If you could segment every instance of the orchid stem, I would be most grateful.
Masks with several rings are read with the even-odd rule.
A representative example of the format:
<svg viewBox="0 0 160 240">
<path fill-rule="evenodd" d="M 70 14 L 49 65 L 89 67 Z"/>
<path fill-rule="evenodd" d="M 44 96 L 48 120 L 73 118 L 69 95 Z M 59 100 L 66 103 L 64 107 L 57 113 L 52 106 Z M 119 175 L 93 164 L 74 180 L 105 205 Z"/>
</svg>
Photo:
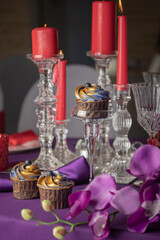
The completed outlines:
<svg viewBox="0 0 160 240">
<path fill-rule="evenodd" d="M 85 208 L 84 210 L 90 214 L 92 213 L 89 209 Z"/>
<path fill-rule="evenodd" d="M 115 211 L 115 212 L 109 214 L 109 216 L 111 216 L 110 222 L 112 222 L 114 219 L 117 213 L 118 215 L 119 211 Z"/>
<path fill-rule="evenodd" d="M 60 219 L 56 213 L 52 210 L 53 211 L 51 211 L 57 220 L 58 222 Z"/>
<path fill-rule="evenodd" d="M 73 226 L 71 225 L 75 225 L 67 221 L 59 219 L 59 220 L 52 222 L 49 223 L 41 221 L 35 218 L 31 218 L 40 224 L 37 224 L 37 226 L 42 225 L 53 225 L 59 223 L 59 222 L 67 224 Z"/>
<path fill-rule="evenodd" d="M 89 223 L 87 222 L 82 222 L 76 223 L 74 224 L 64 220 L 62 220 L 56 215 L 58 214 L 55 214 L 54 210 L 52 213 L 54 214 L 57 220 L 58 221 L 51 222 L 49 223 L 41 221 L 35 218 L 32 218 L 33 220 L 39 223 L 38 225 L 37 223 L 37 226 L 44 225 L 53 225 L 59 223 L 64 223 L 71 226 L 70 230 L 66 233 L 68 233 L 72 232 L 75 227 L 79 225 L 84 225 Z"/>
<path fill-rule="evenodd" d="M 88 222 L 78 222 L 80 223 L 72 224 L 72 225 L 70 229 L 67 233 L 69 233 L 73 231 L 73 230 L 76 226 L 88 224 Z"/>
<path fill-rule="evenodd" d="M 38 225 L 37 223 L 37 226 L 42 225 L 52 225 L 58 223 L 60 221 L 56 221 L 49 223 L 44 222 L 39 220 L 35 218 L 32 218 L 33 220 L 39 223 Z"/>
</svg>

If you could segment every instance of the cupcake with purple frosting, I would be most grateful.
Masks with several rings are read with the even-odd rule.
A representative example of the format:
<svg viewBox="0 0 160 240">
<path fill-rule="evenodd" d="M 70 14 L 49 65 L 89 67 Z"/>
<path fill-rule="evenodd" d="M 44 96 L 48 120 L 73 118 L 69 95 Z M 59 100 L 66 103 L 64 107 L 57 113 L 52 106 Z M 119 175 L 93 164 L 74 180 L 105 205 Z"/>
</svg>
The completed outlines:
<svg viewBox="0 0 160 240">
<path fill-rule="evenodd" d="M 12 181 L 13 189 L 13 196 L 18 199 L 31 199 L 39 197 L 39 191 L 37 185 L 37 181 L 41 174 L 41 172 L 39 168 L 29 160 L 24 161 L 26 162 L 21 162 L 13 167 L 10 174 L 10 177 Z"/>
<path fill-rule="evenodd" d="M 77 107 L 77 116 L 81 118 L 95 119 L 98 118 L 106 118 L 108 114 L 107 109 L 108 111 L 108 103 L 110 99 L 109 92 L 104 90 L 99 86 L 96 84 L 85 83 L 87 84 L 83 85 L 82 85 L 76 88 L 75 92 Z"/>
<path fill-rule="evenodd" d="M 73 185 L 74 187 L 74 182 L 70 180 L 67 179 L 66 175 L 59 173 L 61 172 L 55 171 L 49 171 L 45 173 L 42 173 L 42 174 L 38 180 L 37 185 L 39 189 L 41 202 L 44 200 L 49 200 L 51 203 L 52 209 L 58 209 L 67 208 L 68 206 L 68 197 L 72 190 Z"/>
</svg>

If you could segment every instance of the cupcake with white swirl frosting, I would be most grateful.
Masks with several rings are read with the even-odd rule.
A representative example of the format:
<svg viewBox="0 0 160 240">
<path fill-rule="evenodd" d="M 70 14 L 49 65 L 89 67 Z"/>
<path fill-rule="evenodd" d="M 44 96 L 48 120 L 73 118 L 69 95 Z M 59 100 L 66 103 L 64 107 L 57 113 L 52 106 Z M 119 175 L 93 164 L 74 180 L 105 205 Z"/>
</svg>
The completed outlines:
<svg viewBox="0 0 160 240">
<path fill-rule="evenodd" d="M 77 107 L 77 116 L 81 118 L 95 119 L 98 118 L 106 118 L 108 114 L 107 109 L 108 111 L 108 103 L 110 99 L 109 92 L 104 90 L 99 86 L 96 84 L 85 83 L 87 84 L 83 85 L 82 85 L 76 88 L 75 92 Z"/>
<path fill-rule="evenodd" d="M 26 162 L 21 162 L 13 167 L 10 174 L 10 177 L 12 181 L 13 189 L 13 196 L 18 199 L 31 199 L 39 197 L 39 191 L 37 185 L 37 181 L 41 173 L 40 169 L 34 164 L 29 160 L 24 161 Z"/>
<path fill-rule="evenodd" d="M 55 171 L 49 171 L 45 173 L 42 173 L 42 174 L 38 180 L 37 185 L 39 189 L 41 202 L 44 200 L 48 200 L 51 202 L 52 208 L 53 209 L 58 209 L 67 208 L 68 206 L 68 197 L 72 190 L 73 185 L 74 187 L 74 182 L 70 180 L 67 179 L 66 175 L 59 173 L 61 172 Z"/>
</svg>

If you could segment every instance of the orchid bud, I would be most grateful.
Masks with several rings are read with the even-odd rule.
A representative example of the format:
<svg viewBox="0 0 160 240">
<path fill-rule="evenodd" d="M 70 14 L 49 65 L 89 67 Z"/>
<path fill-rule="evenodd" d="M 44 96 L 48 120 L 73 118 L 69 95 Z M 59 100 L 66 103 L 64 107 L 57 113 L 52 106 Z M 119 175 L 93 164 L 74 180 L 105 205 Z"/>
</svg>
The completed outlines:
<svg viewBox="0 0 160 240">
<path fill-rule="evenodd" d="M 21 211 L 21 215 L 23 219 L 28 220 L 32 219 L 33 217 L 33 212 L 29 209 L 22 209 Z"/>
<path fill-rule="evenodd" d="M 43 200 L 42 203 L 42 207 L 44 211 L 49 212 L 52 210 L 51 203 L 49 200 Z"/>
<path fill-rule="evenodd" d="M 58 227 L 53 228 L 53 233 L 54 237 L 56 237 L 58 239 L 64 239 L 66 234 L 66 229 L 65 228 L 61 226 L 56 226 Z"/>
</svg>

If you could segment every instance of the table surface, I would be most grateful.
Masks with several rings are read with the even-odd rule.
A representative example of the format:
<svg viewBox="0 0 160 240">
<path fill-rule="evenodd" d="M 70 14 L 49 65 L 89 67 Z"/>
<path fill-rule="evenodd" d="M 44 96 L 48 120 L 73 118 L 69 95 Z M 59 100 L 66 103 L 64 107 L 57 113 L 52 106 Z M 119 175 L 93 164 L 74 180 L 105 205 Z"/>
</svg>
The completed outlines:
<svg viewBox="0 0 160 240">
<path fill-rule="evenodd" d="M 1 192 L 0 195 L 0 240 L 21 240 L 19 239 L 28 240 L 47 240 L 56 239 L 52 234 L 53 225 L 49 226 L 42 225 L 40 226 L 36 226 L 36 222 L 32 220 L 28 221 L 23 220 L 21 216 L 21 210 L 25 208 L 31 209 L 34 213 L 34 217 L 40 220 L 47 222 L 51 222 L 56 221 L 52 213 L 48 213 L 43 210 L 41 206 L 40 199 L 27 200 L 23 200 L 13 199 L 13 192 Z M 107 239 L 112 240 L 127 240 L 125 239 L 134 240 L 160 240 L 160 224 L 155 224 L 150 227 L 146 233 L 142 234 L 129 232 L 126 228 L 126 217 L 118 213 L 111 225 L 111 233 Z M 94 239 L 91 231 L 87 225 L 83 225 L 75 228 L 72 233 L 66 235 L 66 240 L 83 240 L 87 239 L 90 240 Z M 38 149 L 34 150 L 30 150 L 28 151 L 9 154 L 9 162 L 10 166 L 18 162 L 36 158 L 39 154 L 39 150 Z M 87 221 L 88 217 L 88 213 L 83 212 L 78 216 L 70 221 L 75 223 L 82 221 Z M 64 220 L 69 209 L 63 209 L 61 210 L 56 210 L 56 213 Z M 71 140 L 69 145 L 71 150 L 73 150 L 76 142 L 75 139 Z M 85 184 L 80 186 L 75 186 L 72 191 L 74 192 L 85 187 Z M 68 225 L 65 229 L 69 230 Z M 67 226 L 62 224 L 58 225 Z"/>
</svg>

